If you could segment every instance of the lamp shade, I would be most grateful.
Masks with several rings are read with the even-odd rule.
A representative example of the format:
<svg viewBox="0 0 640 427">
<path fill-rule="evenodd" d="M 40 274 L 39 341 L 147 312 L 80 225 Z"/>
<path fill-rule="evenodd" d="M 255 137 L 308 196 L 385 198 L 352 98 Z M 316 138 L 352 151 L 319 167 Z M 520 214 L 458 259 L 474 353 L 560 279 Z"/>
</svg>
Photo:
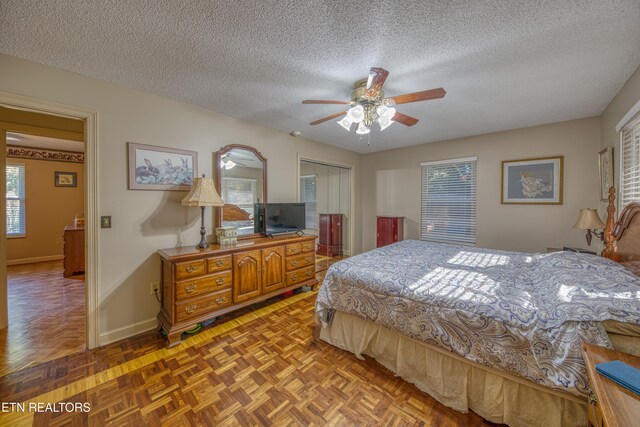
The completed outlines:
<svg viewBox="0 0 640 427">
<path fill-rule="evenodd" d="M 574 224 L 573 228 L 594 230 L 597 229 L 604 229 L 606 225 L 601 219 L 596 209 L 581 209 L 579 216 L 576 223 Z"/>
<path fill-rule="evenodd" d="M 224 202 L 216 191 L 214 181 L 212 178 L 204 178 L 196 177 L 190 191 L 181 203 L 184 206 L 224 206 Z"/>
</svg>

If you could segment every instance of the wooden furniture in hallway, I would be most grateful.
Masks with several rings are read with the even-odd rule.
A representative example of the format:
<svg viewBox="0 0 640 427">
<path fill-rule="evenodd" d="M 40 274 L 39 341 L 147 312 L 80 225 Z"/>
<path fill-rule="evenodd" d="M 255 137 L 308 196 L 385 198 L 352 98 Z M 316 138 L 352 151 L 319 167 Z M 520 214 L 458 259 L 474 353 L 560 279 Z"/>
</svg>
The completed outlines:
<svg viewBox="0 0 640 427">
<path fill-rule="evenodd" d="M 404 217 L 377 216 L 377 243 L 376 247 L 381 247 L 403 240 L 403 229 Z"/>
<path fill-rule="evenodd" d="M 85 269 L 85 233 L 83 227 L 67 226 L 64 229 L 64 247 L 63 251 L 64 257 L 64 266 L 63 277 L 69 277 L 76 273 L 83 273 Z"/>
<path fill-rule="evenodd" d="M 342 234 L 343 216 L 342 214 L 319 214 L 319 242 L 317 252 L 319 254 L 331 257 L 336 256 L 342 256 L 343 252 Z"/>
<path fill-rule="evenodd" d="M 204 321 L 303 286 L 314 287 L 318 282 L 315 277 L 315 236 L 279 236 L 271 238 L 263 237 L 243 240 L 232 246 L 213 245 L 206 249 L 188 247 L 165 249 L 159 251 L 162 261 L 161 310 L 158 317 L 171 347 L 180 343 L 182 333 L 193 328 L 199 323 Z"/>
</svg>

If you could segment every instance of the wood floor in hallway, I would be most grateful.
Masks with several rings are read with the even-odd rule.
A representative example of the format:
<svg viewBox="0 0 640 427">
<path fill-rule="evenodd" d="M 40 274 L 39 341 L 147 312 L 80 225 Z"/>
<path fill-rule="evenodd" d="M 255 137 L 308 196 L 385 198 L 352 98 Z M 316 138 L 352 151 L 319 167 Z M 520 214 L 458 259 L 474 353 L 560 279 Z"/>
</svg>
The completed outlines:
<svg viewBox="0 0 640 427">
<path fill-rule="evenodd" d="M 73 276 L 69 278 L 63 278 L 62 260 L 30 264 L 8 266 L 8 298 L 9 324 L 8 328 L 0 329 L 0 377 L 21 369 L 85 350 L 85 289 L 84 276 Z"/>
</svg>

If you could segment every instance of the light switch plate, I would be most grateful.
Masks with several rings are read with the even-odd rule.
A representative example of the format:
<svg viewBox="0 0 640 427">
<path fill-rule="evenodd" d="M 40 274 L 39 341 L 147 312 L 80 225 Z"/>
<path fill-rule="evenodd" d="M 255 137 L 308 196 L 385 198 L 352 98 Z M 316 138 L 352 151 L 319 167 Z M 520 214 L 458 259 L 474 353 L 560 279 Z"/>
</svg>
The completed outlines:
<svg viewBox="0 0 640 427">
<path fill-rule="evenodd" d="M 101 228 L 111 228 L 111 216 L 101 216 Z"/>
</svg>

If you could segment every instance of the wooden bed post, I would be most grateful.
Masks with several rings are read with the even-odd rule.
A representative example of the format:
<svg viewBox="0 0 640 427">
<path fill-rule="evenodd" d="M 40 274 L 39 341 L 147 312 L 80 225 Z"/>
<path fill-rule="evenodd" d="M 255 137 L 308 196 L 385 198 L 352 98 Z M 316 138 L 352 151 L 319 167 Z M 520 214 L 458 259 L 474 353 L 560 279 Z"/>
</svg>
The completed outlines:
<svg viewBox="0 0 640 427">
<path fill-rule="evenodd" d="M 613 229 L 615 224 L 615 217 L 614 219 L 615 211 L 615 192 L 616 192 L 614 187 L 610 187 L 609 190 L 606 225 L 604 231 L 604 242 L 605 246 L 601 254 L 602 257 L 613 259 L 616 251 L 615 238 L 612 234 Z"/>
</svg>

